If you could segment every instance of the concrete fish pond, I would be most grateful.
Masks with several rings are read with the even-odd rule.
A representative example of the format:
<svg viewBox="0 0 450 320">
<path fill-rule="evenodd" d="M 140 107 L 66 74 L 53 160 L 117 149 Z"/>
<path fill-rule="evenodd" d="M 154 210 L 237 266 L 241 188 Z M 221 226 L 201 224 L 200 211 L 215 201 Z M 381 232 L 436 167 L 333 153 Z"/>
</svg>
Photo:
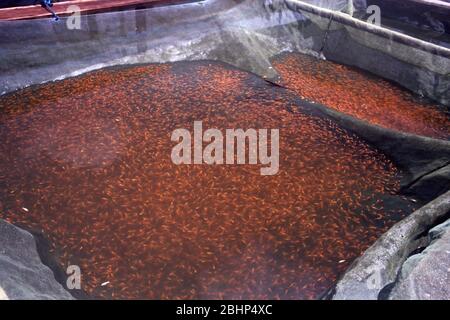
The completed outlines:
<svg viewBox="0 0 450 320">
<path fill-rule="evenodd" d="M 450 141 L 449 92 L 450 50 L 352 18 L 349 14 L 315 6 L 313 1 L 224 1 L 199 2 L 81 16 L 81 29 L 67 30 L 64 17 L 57 25 L 44 19 L 0 22 L 0 140 L 0 230 L 6 230 L 0 236 L 0 298 L 19 299 L 71 298 L 63 287 L 76 298 L 113 299 L 356 299 L 449 298 L 447 279 L 450 199 Z M 213 140 L 196 136 L 212 128 L 224 133 L 232 128 L 267 130 L 267 137 L 259 132 L 272 154 L 279 153 L 276 173 L 263 175 L 264 162 L 250 161 L 253 150 L 261 158 L 261 140 L 252 149 L 249 137 L 243 162 L 217 161 L 217 155 L 228 155 L 226 140 L 213 150 L 216 163 L 207 163 L 205 155 Z M 173 131 L 186 128 L 191 164 L 173 163 Z M 80 288 L 69 287 L 67 269 L 81 271 Z M 21 276 L 22 264 L 37 272 Z M 203 161 L 197 161 L 196 144 L 200 143 Z M 30 232 L 35 237 L 38 247 L 22 245 L 32 242 Z M 277 149 L 273 149 L 275 139 L 270 130 L 277 130 Z"/>
</svg>

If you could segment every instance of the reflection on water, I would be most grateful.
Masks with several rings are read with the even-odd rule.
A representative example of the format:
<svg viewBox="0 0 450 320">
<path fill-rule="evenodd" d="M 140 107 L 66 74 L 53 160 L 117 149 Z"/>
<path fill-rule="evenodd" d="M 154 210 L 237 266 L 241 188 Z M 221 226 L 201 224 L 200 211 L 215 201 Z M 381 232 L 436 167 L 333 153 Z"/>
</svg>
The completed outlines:
<svg viewBox="0 0 450 320">
<path fill-rule="evenodd" d="M 298 97 L 282 88 L 271 86 L 256 76 L 217 63 L 191 62 L 110 69 L 93 72 L 80 77 L 26 89 L 1 98 L 0 129 L 0 217 L 32 230 L 42 231 L 51 243 L 52 251 L 63 269 L 74 263 L 82 268 L 82 289 L 95 298 L 315 298 L 330 286 L 344 269 L 385 230 L 412 210 L 406 199 L 393 195 L 399 188 L 398 171 L 383 155 L 329 121 L 304 112 Z M 260 176 L 259 165 L 177 166 L 171 163 L 171 131 L 177 128 L 191 128 L 194 120 L 203 121 L 203 128 L 271 128 L 280 130 L 280 172 L 274 176 Z"/>
</svg>

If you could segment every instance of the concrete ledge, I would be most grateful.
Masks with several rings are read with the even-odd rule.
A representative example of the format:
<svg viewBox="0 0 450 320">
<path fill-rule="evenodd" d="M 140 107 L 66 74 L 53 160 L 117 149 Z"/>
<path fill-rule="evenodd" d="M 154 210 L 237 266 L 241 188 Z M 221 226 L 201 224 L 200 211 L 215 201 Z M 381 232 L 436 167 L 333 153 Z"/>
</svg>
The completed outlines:
<svg viewBox="0 0 450 320">
<path fill-rule="evenodd" d="M 73 299 L 73 297 L 56 281 L 52 271 L 47 266 L 43 265 L 37 251 L 35 240 L 31 234 L 0 219 L 0 300 L 10 299 L 13 300 L 48 300 Z"/>
<path fill-rule="evenodd" d="M 450 58 L 450 49 L 428 42 L 413 37 L 390 29 L 388 29 L 356 19 L 343 12 L 333 10 L 321 7 L 318 7 L 313 4 L 307 3 L 309 1 L 295 0 L 285 0 L 289 8 L 296 11 L 303 11 L 311 13 L 317 16 L 329 19 L 355 29 L 385 38 L 386 40 L 393 41 L 403 44 L 413 48 L 422 50 L 429 53 L 439 56 Z"/>
<path fill-rule="evenodd" d="M 416 211 L 395 225 L 370 247 L 361 257 L 357 259 L 338 282 L 335 289 L 332 299 L 339 300 L 358 300 L 362 299 L 373 300 L 378 299 L 380 294 L 385 287 L 395 282 L 401 267 L 412 251 L 421 246 L 421 235 L 425 233 L 434 226 L 441 220 L 447 217 L 450 212 L 450 191 L 449 191 Z"/>
<path fill-rule="evenodd" d="M 450 300 L 450 294 L 450 219 L 435 227 L 428 232 L 428 240 L 429 244 L 422 252 L 413 255 L 406 260 L 402 267 L 397 280 L 388 294 L 388 299 L 393 300 Z"/>
</svg>

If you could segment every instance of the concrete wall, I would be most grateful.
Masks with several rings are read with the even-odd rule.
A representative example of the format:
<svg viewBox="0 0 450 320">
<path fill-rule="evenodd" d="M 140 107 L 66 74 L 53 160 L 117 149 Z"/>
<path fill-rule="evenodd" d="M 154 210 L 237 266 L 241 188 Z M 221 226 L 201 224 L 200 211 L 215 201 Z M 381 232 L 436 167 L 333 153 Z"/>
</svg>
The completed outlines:
<svg viewBox="0 0 450 320">
<path fill-rule="evenodd" d="M 0 219 L 0 300 L 62 300 L 70 300 L 74 298 L 56 280 L 51 270 L 43 264 L 37 250 L 34 237 L 29 233 Z"/>
<path fill-rule="evenodd" d="M 408 258 L 414 250 L 420 247 L 429 245 L 428 232 L 443 220 L 447 220 L 450 212 L 450 192 L 448 192 L 413 213 L 395 225 L 379 239 L 360 257 L 355 261 L 337 283 L 336 287 L 330 295 L 334 300 L 373 300 L 389 298 L 396 299 L 417 299 L 413 293 L 426 289 L 429 295 L 437 299 L 445 298 L 448 294 L 447 270 L 438 270 L 432 267 L 428 267 L 423 276 L 444 278 L 432 287 L 429 279 L 425 282 L 421 279 L 414 284 L 414 288 L 408 291 L 404 290 L 402 294 L 397 293 L 390 297 L 388 291 L 383 298 L 383 292 L 388 286 L 393 285 L 397 286 L 403 282 L 399 274 Z M 427 261 L 433 266 L 438 266 L 443 263 L 447 269 L 450 256 L 446 251 L 447 247 L 434 248 L 434 255 L 426 254 Z"/>
</svg>

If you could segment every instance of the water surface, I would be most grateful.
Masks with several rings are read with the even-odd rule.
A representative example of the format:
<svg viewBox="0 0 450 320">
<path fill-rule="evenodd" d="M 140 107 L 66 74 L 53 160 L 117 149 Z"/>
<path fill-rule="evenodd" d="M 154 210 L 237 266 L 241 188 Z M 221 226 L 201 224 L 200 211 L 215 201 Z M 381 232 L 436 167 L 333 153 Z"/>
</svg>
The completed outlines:
<svg viewBox="0 0 450 320">
<path fill-rule="evenodd" d="M 254 75 L 214 62 L 186 62 L 171 64 L 138 66 L 100 70 L 78 77 L 25 89 L 0 98 L 0 216 L 27 229 L 42 232 L 49 241 L 52 253 L 62 269 L 74 264 L 82 268 L 82 288 L 94 298 L 140 298 L 157 299 L 178 298 L 309 299 L 316 298 L 332 285 L 341 272 L 387 229 L 413 210 L 410 202 L 396 195 L 399 189 L 399 171 L 384 155 L 330 121 L 315 116 L 303 109 L 302 102 L 295 93 L 269 84 Z M 280 172 L 274 176 L 260 176 L 260 165 L 173 165 L 170 156 L 174 144 L 169 137 L 175 128 L 191 129 L 195 120 L 203 122 L 203 128 L 264 128 L 280 130 Z"/>
</svg>

